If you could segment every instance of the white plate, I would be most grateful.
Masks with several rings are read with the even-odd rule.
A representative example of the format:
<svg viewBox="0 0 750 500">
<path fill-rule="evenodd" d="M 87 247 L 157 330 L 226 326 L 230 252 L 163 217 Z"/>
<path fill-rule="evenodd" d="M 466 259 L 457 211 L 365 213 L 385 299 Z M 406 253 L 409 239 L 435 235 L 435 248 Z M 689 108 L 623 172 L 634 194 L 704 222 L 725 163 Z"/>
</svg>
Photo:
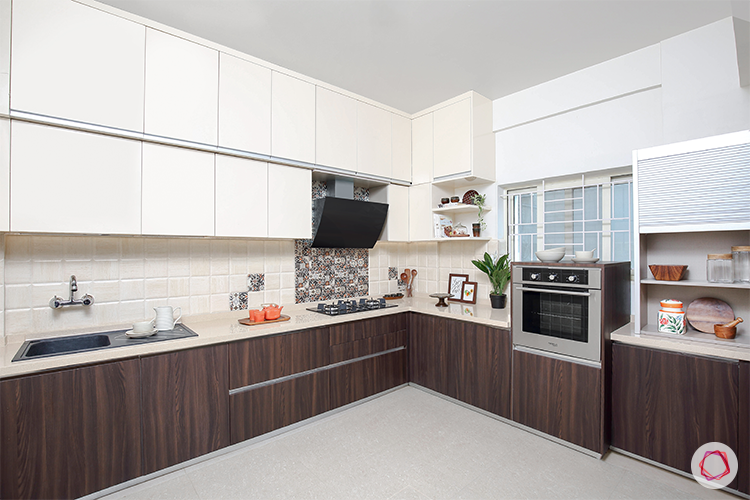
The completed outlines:
<svg viewBox="0 0 750 500">
<path fill-rule="evenodd" d="M 599 261 L 601 259 L 597 258 L 572 258 L 571 260 L 576 263 L 595 263 Z"/>
<path fill-rule="evenodd" d="M 152 331 L 148 332 L 137 332 L 137 333 L 132 330 L 126 331 L 126 335 L 130 338 L 143 338 L 151 336 L 157 333 L 157 329 L 153 329 Z"/>
</svg>

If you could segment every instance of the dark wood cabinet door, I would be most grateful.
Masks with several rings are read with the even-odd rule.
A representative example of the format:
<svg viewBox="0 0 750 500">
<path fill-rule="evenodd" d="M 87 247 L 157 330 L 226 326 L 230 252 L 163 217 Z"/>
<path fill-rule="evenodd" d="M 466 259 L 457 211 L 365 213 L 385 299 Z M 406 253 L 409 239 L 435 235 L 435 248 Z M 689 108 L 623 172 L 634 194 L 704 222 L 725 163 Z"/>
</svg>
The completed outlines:
<svg viewBox="0 0 750 500">
<path fill-rule="evenodd" d="M 329 333 L 328 328 L 320 328 L 269 337 L 257 338 L 233 343 L 229 345 L 230 387 L 235 389 L 325 366 L 329 364 Z"/>
<path fill-rule="evenodd" d="M 418 314 L 412 314 L 410 319 L 409 338 L 409 377 L 412 382 L 445 395 L 454 396 L 449 390 L 449 337 L 446 328 L 446 320 L 433 316 Z"/>
<path fill-rule="evenodd" d="M 737 475 L 738 479 L 737 489 L 746 494 L 750 494 L 750 362 L 744 361 L 740 361 L 739 386 L 739 395 L 738 440 L 739 440 L 737 453 L 739 470 Z"/>
<path fill-rule="evenodd" d="M 408 339 L 407 330 L 402 330 L 395 332 L 391 332 L 384 335 L 373 336 L 350 342 L 332 345 L 330 349 L 330 359 L 331 363 L 336 363 L 381 352 L 399 347 L 406 347 Z"/>
<path fill-rule="evenodd" d="M 142 381 L 144 462 L 144 473 L 149 473 L 208 453 L 229 445 L 229 390 L 227 360 L 227 344 L 180 351 L 141 358 Z"/>
<path fill-rule="evenodd" d="M 234 444 L 309 418 L 329 410 L 330 406 L 328 370 L 323 370 L 315 373 L 237 393 L 230 396 L 231 425 L 231 440 Z"/>
<path fill-rule="evenodd" d="M 601 401 L 601 369 L 539 355 L 518 351 L 513 351 L 513 420 L 537 430 L 602 454 L 607 451 L 601 441 L 602 410 Z"/>
<path fill-rule="evenodd" d="M 612 445 L 616 447 L 686 472 L 691 473 L 691 458 L 698 447 L 709 442 L 721 442 L 738 451 L 739 363 L 730 361 L 657 350 L 614 343 L 612 365 Z M 737 479 L 729 486 L 736 489 Z"/>
<path fill-rule="evenodd" d="M 0 381 L 0 495 L 3 499 L 30 498 L 77 498 L 142 475 L 141 439 L 140 364 L 138 359 L 122 361 L 8 380 Z"/>
<path fill-rule="evenodd" d="M 396 332 L 406 330 L 408 326 L 407 321 L 406 314 L 392 314 L 390 315 L 356 321 L 348 322 L 330 326 L 330 344 L 333 346 Z"/>
<path fill-rule="evenodd" d="M 350 363 L 330 369 L 329 374 L 331 408 L 336 408 L 398 386 L 407 382 L 407 349 L 402 349 L 397 351 Z"/>
<path fill-rule="evenodd" d="M 450 377 L 448 393 L 459 400 L 503 417 L 510 418 L 512 349 L 510 331 L 493 328 L 473 323 L 446 319 L 449 336 L 450 362 L 448 372 Z"/>
</svg>

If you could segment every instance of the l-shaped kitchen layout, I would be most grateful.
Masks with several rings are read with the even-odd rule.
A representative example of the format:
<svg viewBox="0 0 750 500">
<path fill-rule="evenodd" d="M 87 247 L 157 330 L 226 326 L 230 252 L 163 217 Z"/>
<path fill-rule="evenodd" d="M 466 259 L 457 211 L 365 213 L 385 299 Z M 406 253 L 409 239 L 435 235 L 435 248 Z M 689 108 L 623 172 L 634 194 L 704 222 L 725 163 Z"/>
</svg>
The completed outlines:
<svg viewBox="0 0 750 500">
<path fill-rule="evenodd" d="M 618 453 L 750 498 L 750 108 L 750 67 L 743 58 L 750 23 L 733 16 L 494 101 L 472 90 L 412 114 L 226 47 L 92 0 L 0 0 L 0 228 L 0 498 L 74 498 L 115 490 L 305 427 L 409 385 L 596 460 Z M 705 452 L 696 474 L 695 454 L 707 444 L 722 446 Z"/>
</svg>

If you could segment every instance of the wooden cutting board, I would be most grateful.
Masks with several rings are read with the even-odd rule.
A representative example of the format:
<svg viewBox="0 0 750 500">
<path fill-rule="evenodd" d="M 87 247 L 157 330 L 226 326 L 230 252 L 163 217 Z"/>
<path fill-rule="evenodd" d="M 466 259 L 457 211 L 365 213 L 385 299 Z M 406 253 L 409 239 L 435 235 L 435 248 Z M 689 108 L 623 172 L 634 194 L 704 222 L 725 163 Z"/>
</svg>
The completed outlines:
<svg viewBox="0 0 750 500">
<path fill-rule="evenodd" d="M 691 326 L 697 330 L 706 333 L 714 333 L 713 325 L 717 323 L 725 323 L 735 320 L 733 309 L 725 302 L 718 299 L 705 297 L 694 300 L 689 305 L 686 312 L 687 319 Z"/>
</svg>

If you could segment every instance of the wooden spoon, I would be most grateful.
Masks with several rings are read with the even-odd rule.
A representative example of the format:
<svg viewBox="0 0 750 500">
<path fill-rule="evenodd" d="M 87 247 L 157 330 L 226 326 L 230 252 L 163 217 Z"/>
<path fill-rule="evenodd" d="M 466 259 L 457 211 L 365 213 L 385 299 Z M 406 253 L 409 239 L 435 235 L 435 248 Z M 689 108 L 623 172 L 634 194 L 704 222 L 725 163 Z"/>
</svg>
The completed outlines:
<svg viewBox="0 0 750 500">
<path fill-rule="evenodd" d="M 401 273 L 400 278 L 406 285 L 407 283 L 408 277 L 406 273 L 404 272 L 405 273 Z"/>
<path fill-rule="evenodd" d="M 411 272 L 409 268 L 406 268 L 405 271 L 406 276 L 407 276 L 405 280 L 407 285 L 408 287 L 411 281 Z"/>
<path fill-rule="evenodd" d="M 417 274 L 417 270 L 416 269 L 412 269 L 414 270 L 411 270 L 411 282 L 413 283 L 415 279 Z"/>
</svg>

